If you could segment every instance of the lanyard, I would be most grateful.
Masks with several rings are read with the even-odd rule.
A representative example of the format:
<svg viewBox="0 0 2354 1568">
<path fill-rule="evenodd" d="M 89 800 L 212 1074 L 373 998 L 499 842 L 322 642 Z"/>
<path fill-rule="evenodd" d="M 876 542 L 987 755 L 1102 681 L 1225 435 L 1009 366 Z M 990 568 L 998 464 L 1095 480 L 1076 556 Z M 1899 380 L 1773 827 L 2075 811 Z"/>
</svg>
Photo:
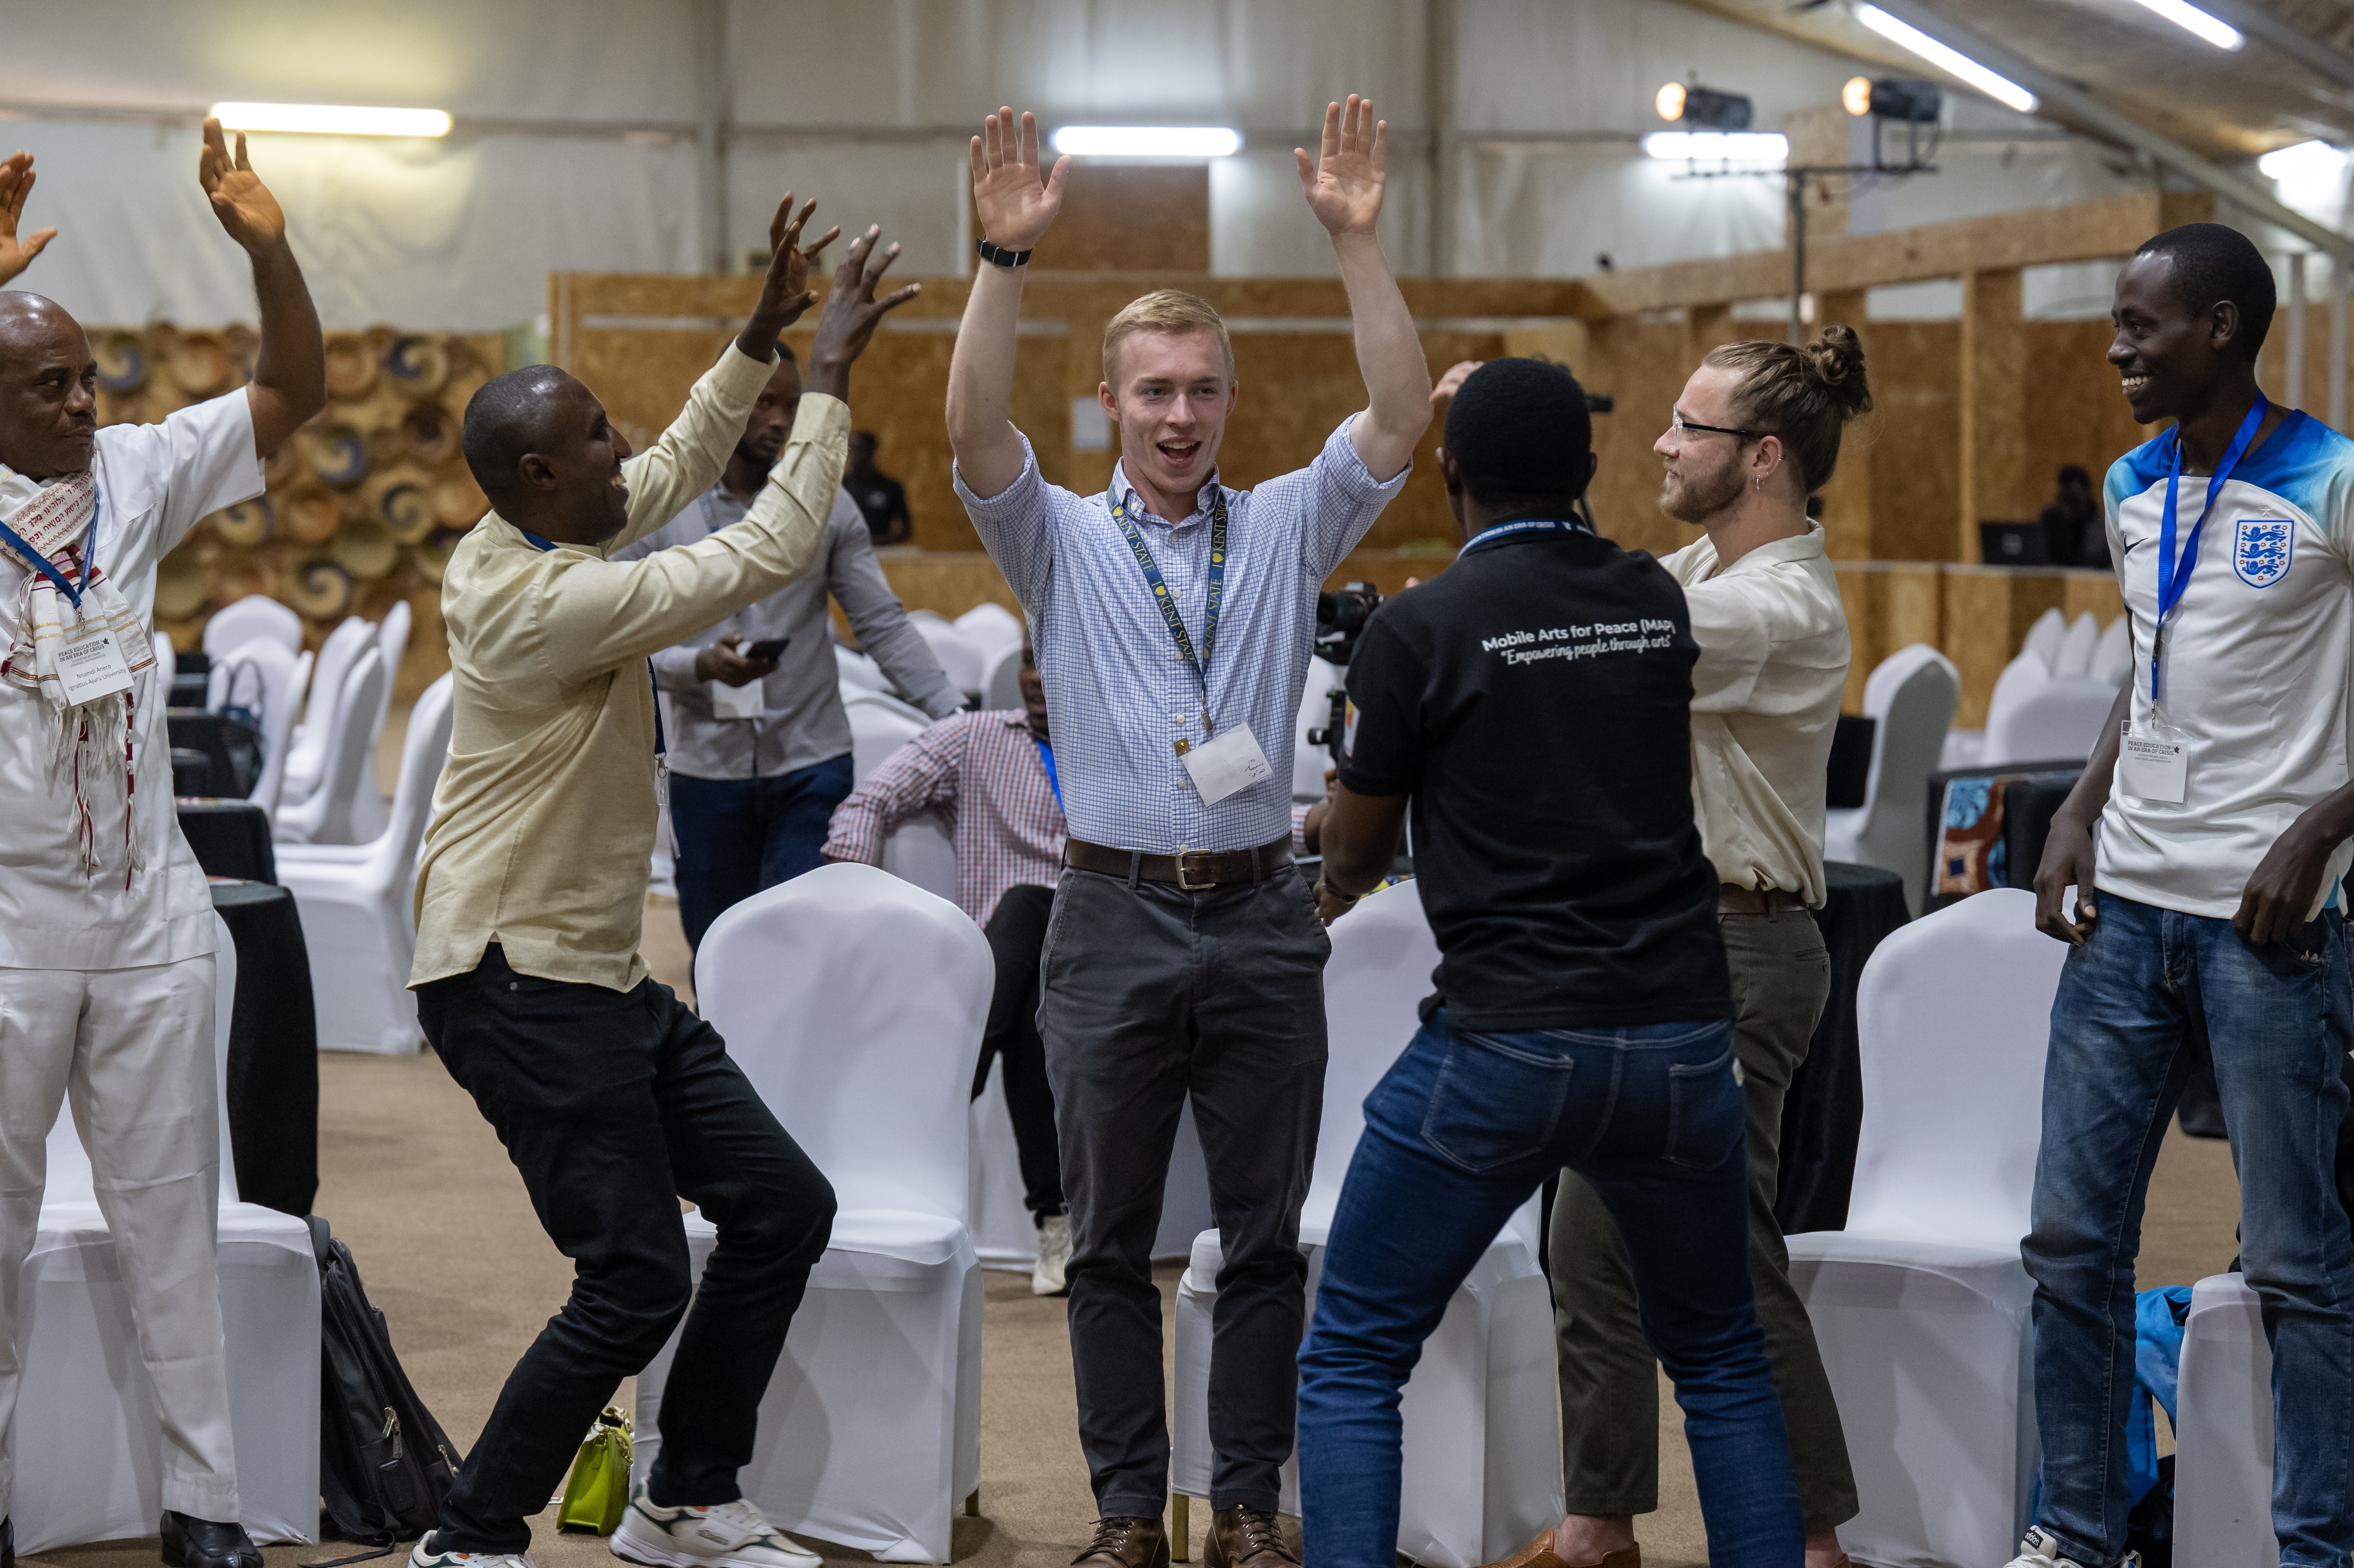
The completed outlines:
<svg viewBox="0 0 2354 1568">
<path fill-rule="evenodd" d="M 1466 543 L 1458 552 L 1458 559 L 1485 546 L 1519 534 L 1539 532 L 1559 535 L 1577 534 L 1595 535 L 1595 530 L 1581 519 L 1523 519 L 1496 524 L 1483 530 Z"/>
<path fill-rule="evenodd" d="M 2153 633 L 2151 669 L 2151 700 L 2154 706 L 2159 700 L 2160 663 L 2166 618 L 2181 598 L 2196 563 L 2201 531 L 2223 488 L 2268 410 L 2268 401 L 2260 392 L 2209 481 L 2203 507 L 2183 546 L 2179 563 L 2176 559 L 2178 492 L 2182 462 L 2182 442 L 2179 424 L 2162 514 L 2157 615 Z"/>
<path fill-rule="evenodd" d="M 1127 516 L 1124 502 L 1110 502 L 1110 512 L 1136 558 L 1180 652 L 1183 655 L 1202 687 L 1204 705 L 1203 719 L 1205 735 L 1213 730 L 1205 667 L 1212 654 L 1218 625 L 1226 554 L 1228 514 L 1222 486 L 1215 488 L 1212 506 L 1210 560 L 1206 583 L 1204 634 L 1198 656 L 1173 598 L 1147 544 Z"/>
<path fill-rule="evenodd" d="M 1059 810 L 1063 809 L 1063 799 L 1059 785 L 1058 774 L 1050 742 L 1044 736 L 1032 736 L 1038 750 Z"/>
<path fill-rule="evenodd" d="M 650 655 L 647 660 L 650 685 L 654 696 L 654 714 L 656 725 L 655 756 L 662 758 L 666 753 L 666 743 L 659 699 L 659 686 Z M 553 551 L 556 547 L 553 542 L 527 531 L 517 529 L 534 547 L 544 552 Z"/>
<path fill-rule="evenodd" d="M 0 522 L 0 540 L 53 584 L 58 590 L 68 598 L 78 612 L 80 607 L 82 593 L 44 556 L 4 522 Z M 93 515 L 86 534 L 82 555 L 82 581 L 86 585 L 91 581 L 97 569 L 95 556 L 95 534 L 102 510 L 102 493 L 93 490 Z"/>
</svg>

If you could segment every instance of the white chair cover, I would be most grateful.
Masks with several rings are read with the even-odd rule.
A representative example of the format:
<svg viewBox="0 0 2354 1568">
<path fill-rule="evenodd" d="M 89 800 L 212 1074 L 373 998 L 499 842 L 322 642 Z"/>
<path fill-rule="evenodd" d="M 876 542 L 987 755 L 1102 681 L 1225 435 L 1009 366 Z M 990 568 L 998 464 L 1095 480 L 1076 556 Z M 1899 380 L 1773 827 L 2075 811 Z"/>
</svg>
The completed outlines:
<svg viewBox="0 0 2354 1568">
<path fill-rule="evenodd" d="M 2085 675 L 2054 676 L 2011 707 L 1999 725 L 1989 725 L 1981 762 L 1983 766 L 2054 759 L 2079 759 L 2090 757 L 2117 695 L 2117 687 Z"/>
<path fill-rule="evenodd" d="M 296 729 L 281 790 L 281 804 L 292 806 L 306 800 L 325 773 L 329 761 L 329 743 L 342 688 L 361 652 L 376 643 L 376 628 L 359 617 L 347 617 L 325 640 L 317 655 L 304 713 Z"/>
<path fill-rule="evenodd" d="M 2006 722 L 2009 715 L 2026 700 L 2050 684 L 2053 677 L 2044 660 L 2031 651 L 2020 653 L 2009 662 L 1999 676 L 1988 701 L 1987 729 L 1988 734 Z"/>
<path fill-rule="evenodd" d="M 877 693 L 865 693 L 845 700 L 844 706 L 853 735 L 854 781 L 862 781 L 897 749 L 927 727 L 930 720 L 919 710 Z"/>
<path fill-rule="evenodd" d="M 168 633 L 156 630 L 152 639 L 156 662 L 166 686 L 176 675 L 177 655 Z"/>
<path fill-rule="evenodd" d="M 2237 1273 L 2211 1277 L 2195 1285 L 2180 1351 L 2177 1402 L 2174 1541 L 2177 1562 L 2186 1564 L 2232 1564 L 2236 1568 L 2278 1568 L 2278 1544 L 2271 1516 L 2274 1442 L 2271 1348 L 2264 1332 L 2258 1296 Z"/>
<path fill-rule="evenodd" d="M 1018 709 L 1024 705 L 1020 682 L 1023 655 L 1022 644 L 1018 641 L 1009 648 L 1001 648 L 988 655 L 981 677 L 981 698 L 982 708 L 993 710 Z"/>
<path fill-rule="evenodd" d="M 952 624 L 980 649 L 985 656 L 999 653 L 1008 647 L 1018 650 L 1023 639 L 1024 628 L 1023 619 L 995 601 L 985 601 L 955 619 Z"/>
<path fill-rule="evenodd" d="M 2101 635 L 2088 673 L 2114 688 L 2125 684 L 2132 674 L 2133 651 L 2130 620 L 2121 614 L 2112 620 Z"/>
<path fill-rule="evenodd" d="M 922 635 L 952 686 L 969 695 L 977 695 L 981 689 L 983 650 L 963 632 L 943 620 L 910 618 L 917 630 Z"/>
<path fill-rule="evenodd" d="M 279 842 L 351 846 L 359 841 L 353 820 L 353 800 L 362 790 L 376 791 L 374 716 L 378 708 L 382 686 L 389 678 L 376 647 L 364 647 L 343 683 L 328 728 L 327 764 L 313 790 L 299 804 L 281 808 L 273 821 L 273 836 Z"/>
<path fill-rule="evenodd" d="M 411 627 L 411 609 L 407 599 L 395 600 L 377 629 L 377 646 L 382 656 L 386 678 L 370 730 L 371 747 L 381 736 L 389 713 Z M 371 774 L 353 797 L 352 814 L 354 842 L 366 842 L 382 833 L 387 822 L 387 804 Z"/>
<path fill-rule="evenodd" d="M 2066 637 L 2068 625 L 2065 615 L 2054 607 L 2041 613 L 2031 625 L 2022 642 L 2022 651 L 2034 654 L 2049 673 L 2053 672 L 2060 649 Z"/>
<path fill-rule="evenodd" d="M 1309 739 L 1310 730 L 1322 728 L 1330 723 L 1330 691 L 1345 681 L 1346 669 L 1311 656 L 1295 725 L 1294 771 L 1292 796 L 1321 800 L 1325 793 L 1324 771 L 1331 765 L 1331 754 L 1325 747 L 1312 745 Z"/>
<path fill-rule="evenodd" d="M 48 1179 L 34 1245 L 19 1277 L 18 1358 L 23 1372 L 16 1417 L 16 1477 L 12 1508 L 17 1551 L 30 1554 L 62 1546 L 151 1535 L 161 1512 L 161 1433 L 111 1236 L 96 1203 L 90 1163 L 68 1107 L 47 1139 Z M 243 1524 L 257 1542 L 311 1542 L 319 1519 L 320 1303 L 316 1261 L 304 1221 L 239 1201 L 225 1105 L 225 1076 L 235 985 L 235 947 L 227 925 L 217 918 L 214 1077 L 220 1155 L 217 1267 Z"/>
<path fill-rule="evenodd" d="M 1864 713 L 1876 720 L 1864 806 L 1828 810 L 1824 858 L 1875 865 L 1903 876 L 1908 908 L 1919 910 L 1927 876 L 1930 850 L 1925 824 L 1927 779 L 1938 768 L 1958 693 L 1958 673 L 1950 661 L 1927 644 L 1914 643 L 1890 655 L 1870 674 L 1864 694 Z"/>
<path fill-rule="evenodd" d="M 417 857 L 433 792 L 446 761 L 452 725 L 452 676 L 445 673 L 426 689 L 412 711 L 392 810 L 386 829 L 370 843 L 352 846 L 281 845 L 275 853 L 280 883 L 294 892 L 308 954 L 320 1048 L 406 1054 L 421 1047 L 414 993 L 407 990 L 414 957 L 413 896 Z"/>
<path fill-rule="evenodd" d="M 889 693 L 890 683 L 876 662 L 867 655 L 837 643 L 834 648 L 839 683 L 846 698 L 852 688 L 878 693 Z"/>
<path fill-rule="evenodd" d="M 1846 1229 L 1790 1236 L 1791 1278 L 1807 1305 L 1843 1423 L 1863 1512 L 1840 1529 L 1842 1543 L 1860 1563 L 1917 1564 L 2006 1562 L 2022 1533 L 2039 1452 L 2031 1401 L 2031 1286 L 2020 1259 L 2040 1137 L 2040 1105 L 2051 1009 L 2066 947 L 2035 931 L 2031 893 L 1997 888 L 1946 907 L 1891 934 L 1866 964 L 1857 1000 L 1864 1111 Z"/>
<path fill-rule="evenodd" d="M 300 652 L 304 641 L 302 618 L 291 608 L 262 594 L 252 594 L 224 606 L 207 620 L 201 637 L 201 650 L 209 657 L 217 657 L 258 638 L 277 641 L 291 653 Z"/>
<path fill-rule="evenodd" d="M 314 658 L 307 652 L 291 653 L 275 639 L 255 639 L 213 660 L 207 679 L 207 709 L 217 713 L 233 705 L 254 714 L 259 723 L 263 768 L 248 799 L 274 814 L 281 787 L 295 720 Z"/>
<path fill-rule="evenodd" d="M 979 1482 L 981 1275 L 968 1224 L 967 1100 L 994 977 L 985 939 L 961 910 L 870 866 L 829 863 L 731 907 L 709 929 L 698 953 L 699 1002 L 750 1081 L 833 1185 L 839 1205 L 829 1248 L 817 1266 L 761 1405 L 756 1455 L 739 1476 L 744 1492 L 779 1528 L 865 1550 L 886 1561 L 949 1561 L 951 1515 Z M 676 1339 L 639 1378 L 636 1475 L 644 1477 L 660 1450 L 660 1400 Z M 699 1273 L 716 1234 L 698 1214 L 685 1221 L 691 1256 Z"/>
<path fill-rule="evenodd" d="M 1458 1568 L 1506 1557 L 1562 1513 L 1551 1292 L 1537 1262 L 1538 1200 L 1531 1195 L 1458 1288 L 1402 1393 L 1405 1466 L 1397 1552 L 1419 1563 Z M 1312 1304 L 1337 1198 L 1363 1126 L 1362 1103 L 1419 1029 L 1417 1009 L 1439 955 L 1412 882 L 1374 894 L 1334 925 L 1325 985 L 1331 1044 L 1316 1160 L 1300 1225 Z M 1206 1420 L 1212 1318 L 1223 1254 L 1214 1229 L 1198 1236 L 1178 1290 L 1171 1488 L 1188 1497 L 1208 1497 L 1214 1458 Z M 1299 1512 L 1296 1457 L 1284 1467 L 1281 1507 Z"/>
<path fill-rule="evenodd" d="M 2091 611 L 2084 611 L 2070 622 L 2052 659 L 2051 671 L 2054 678 L 2088 675 L 2101 633 L 2097 620 Z"/>
</svg>

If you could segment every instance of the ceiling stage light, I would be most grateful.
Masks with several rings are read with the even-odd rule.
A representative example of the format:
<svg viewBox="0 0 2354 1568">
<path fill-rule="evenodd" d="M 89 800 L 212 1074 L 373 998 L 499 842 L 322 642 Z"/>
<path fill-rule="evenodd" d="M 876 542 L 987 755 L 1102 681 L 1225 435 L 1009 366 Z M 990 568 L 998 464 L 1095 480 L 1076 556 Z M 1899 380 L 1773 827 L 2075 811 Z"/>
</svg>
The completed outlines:
<svg viewBox="0 0 2354 1568">
<path fill-rule="evenodd" d="M 2034 113 L 2040 101 L 2033 93 L 1873 5 L 1860 5 L 1854 13 L 1857 22 L 2020 113 Z"/>
<path fill-rule="evenodd" d="M 2245 39 L 2240 31 L 2206 11 L 2183 0 L 2137 0 L 2138 4 L 2221 49 L 2235 51 L 2243 48 Z"/>
<path fill-rule="evenodd" d="M 1664 131 L 1647 133 L 1639 140 L 1642 152 L 1649 157 L 1667 161 L 1780 164 L 1787 160 L 1787 140 L 1778 133 Z"/>
<path fill-rule="evenodd" d="M 1243 138 L 1236 130 L 1220 127 L 1180 126 L 1114 126 L 1072 125 L 1056 128 L 1048 138 L 1055 153 L 1076 156 L 1163 158 L 1214 158 L 1233 155 L 1240 151 Z"/>
<path fill-rule="evenodd" d="M 1654 107 L 1661 118 L 1696 131 L 1746 132 L 1753 121 L 1753 105 L 1749 97 L 1671 81 L 1662 86 L 1655 95 Z"/>
<path fill-rule="evenodd" d="M 1863 75 L 1850 78 L 1843 86 L 1840 97 L 1842 106 L 1850 116 L 1861 117 L 1871 113 L 1872 82 Z"/>
<path fill-rule="evenodd" d="M 1671 122 L 1681 120 L 1684 114 L 1687 90 L 1683 83 L 1671 81 L 1660 87 L 1655 96 L 1655 110 L 1660 119 Z"/>
<path fill-rule="evenodd" d="M 271 132 L 324 134 L 437 137 L 447 135 L 452 120 L 444 111 L 426 109 L 249 102 L 223 102 L 213 105 L 209 113 L 230 131 Z"/>
</svg>

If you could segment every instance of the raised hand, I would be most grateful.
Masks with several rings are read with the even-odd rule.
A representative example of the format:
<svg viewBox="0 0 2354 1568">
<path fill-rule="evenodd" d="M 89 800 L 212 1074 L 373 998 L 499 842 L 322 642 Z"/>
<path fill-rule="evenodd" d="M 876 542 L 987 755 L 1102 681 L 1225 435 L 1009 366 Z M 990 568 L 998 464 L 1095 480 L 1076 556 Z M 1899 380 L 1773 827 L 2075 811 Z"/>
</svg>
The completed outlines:
<svg viewBox="0 0 2354 1568">
<path fill-rule="evenodd" d="M 23 271 L 56 235 L 55 228 L 42 229 L 19 241 L 18 233 L 23 209 L 36 179 L 31 154 L 20 151 L 0 162 L 0 284 L 5 284 Z"/>
<path fill-rule="evenodd" d="M 800 318 L 817 297 L 805 287 L 810 268 L 818 254 L 841 233 L 836 226 L 806 248 L 801 246 L 801 236 L 816 206 L 813 198 L 795 212 L 792 193 L 787 192 L 771 222 L 771 257 L 760 294 L 737 345 L 750 357 L 765 361 L 773 356 L 779 333 Z"/>
<path fill-rule="evenodd" d="M 1429 401 L 1434 408 L 1453 397 L 1470 375 L 1481 367 L 1486 362 L 1468 359 L 1456 363 L 1445 372 L 1431 392 Z"/>
<path fill-rule="evenodd" d="M 849 366 L 864 353 L 883 316 L 919 294 L 921 284 L 911 283 L 877 301 L 875 289 L 901 249 L 896 242 L 878 249 L 880 228 L 871 226 L 865 233 L 854 239 L 825 295 L 816 332 L 807 381 L 808 390 L 844 397 Z"/>
<path fill-rule="evenodd" d="M 972 193 L 985 239 L 1003 249 L 1019 251 L 1032 249 L 1055 220 L 1062 203 L 1070 159 L 1063 156 L 1042 181 L 1035 117 L 1025 111 L 1017 121 L 1010 106 L 985 119 L 983 132 L 970 141 Z"/>
<path fill-rule="evenodd" d="M 244 132 L 238 133 L 234 156 L 229 153 L 220 122 L 208 118 L 203 123 L 204 144 L 199 162 L 199 180 L 219 221 L 231 237 L 251 254 L 283 244 L 287 224 L 281 205 L 251 169 Z"/>
<path fill-rule="evenodd" d="M 1374 121 L 1373 101 L 1351 94 L 1345 104 L 1328 103 L 1319 158 L 1312 163 L 1305 150 L 1295 148 L 1295 160 L 1306 199 L 1320 223 L 1336 238 L 1345 234 L 1373 235 L 1385 185 L 1386 122 Z"/>
</svg>

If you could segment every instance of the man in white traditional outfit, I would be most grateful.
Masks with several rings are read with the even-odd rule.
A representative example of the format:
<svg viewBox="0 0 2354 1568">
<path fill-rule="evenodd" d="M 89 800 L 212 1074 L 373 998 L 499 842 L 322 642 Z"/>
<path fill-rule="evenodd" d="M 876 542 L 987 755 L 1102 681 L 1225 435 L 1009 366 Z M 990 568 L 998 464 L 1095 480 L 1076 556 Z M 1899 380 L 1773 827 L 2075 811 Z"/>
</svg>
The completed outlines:
<svg viewBox="0 0 2354 1568">
<path fill-rule="evenodd" d="M 35 294 L 0 291 L 0 1558 L 13 1557 L 8 1514 L 16 1389 L 15 1324 L 19 1273 L 33 1242 L 44 1187 L 46 1139 L 69 1092 L 122 1271 L 162 1430 L 162 1559 L 173 1568 L 260 1568 L 261 1557 L 240 1525 L 215 1256 L 218 1150 L 213 1050 L 215 922 L 206 880 L 175 818 L 164 717 L 170 675 L 154 659 L 151 627 L 157 564 L 204 515 L 262 492 L 261 460 L 325 404 L 321 330 L 275 200 L 249 167 L 242 136 L 232 158 L 217 122 L 206 121 L 198 178 L 222 227 L 251 255 L 261 342 L 250 386 L 173 413 L 161 424 L 96 428 L 95 365 L 83 328 L 61 307 Z M 52 234 L 16 237 L 33 161 L 21 152 L 0 164 L 0 285 L 16 277 Z"/>
</svg>

